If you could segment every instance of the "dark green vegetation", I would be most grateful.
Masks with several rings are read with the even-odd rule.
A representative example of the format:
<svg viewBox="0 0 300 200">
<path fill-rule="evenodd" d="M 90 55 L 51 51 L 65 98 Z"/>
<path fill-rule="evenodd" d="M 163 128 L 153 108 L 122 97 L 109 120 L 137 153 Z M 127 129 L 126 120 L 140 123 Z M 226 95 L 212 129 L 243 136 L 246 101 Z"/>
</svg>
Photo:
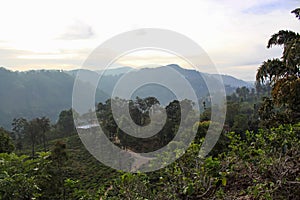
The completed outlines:
<svg viewBox="0 0 300 200">
<path fill-rule="evenodd" d="M 228 95 L 227 114 L 223 132 L 215 148 L 204 159 L 198 156 L 203 139 L 210 124 L 210 110 L 208 102 L 203 102 L 204 111 L 195 125 L 197 129 L 197 136 L 184 155 L 171 165 L 157 171 L 148 173 L 127 173 L 116 171 L 104 166 L 92 157 L 83 146 L 75 131 L 72 116 L 72 110 L 61 111 L 58 122 L 52 125 L 47 117 L 35 118 L 30 120 L 19 118 L 12 121 L 13 131 L 9 132 L 0 128 L 0 199 L 158 199 L 299 199 L 300 193 L 300 151 L 299 84 L 300 44 L 299 35 L 290 31 L 281 31 L 271 37 L 268 46 L 275 45 L 284 45 L 283 58 L 265 61 L 257 72 L 257 90 L 243 87 L 236 89 L 235 93 Z M 136 138 L 131 138 L 119 130 L 111 114 L 110 105 L 113 100 L 121 103 L 126 100 L 116 99 L 97 104 L 97 116 L 107 135 L 117 145 L 136 151 L 144 151 L 157 144 L 162 145 L 171 140 L 182 115 L 179 111 L 179 101 L 174 101 L 166 106 L 168 116 L 166 128 L 162 130 L 159 137 L 154 137 L 150 142 L 137 145 Z M 131 116 L 137 124 L 143 125 L 149 122 L 149 107 L 158 104 L 157 99 L 149 97 L 129 101 Z M 176 151 L 169 155 L 163 155 L 163 159 L 167 160 L 172 156 L 176 156 Z M 293 11 L 299 19 L 300 8 Z M 185 105 L 188 109 L 193 102 L 185 101 Z"/>
<path fill-rule="evenodd" d="M 188 117 L 192 117 L 193 111 L 193 106 L 192 102 L 188 100 L 184 100 L 180 102 L 176 100 L 172 101 L 166 108 L 160 107 L 155 111 L 164 109 L 166 109 L 167 119 L 164 125 L 160 131 L 152 137 L 144 138 L 137 138 L 127 134 L 121 129 L 118 126 L 113 117 L 111 109 L 111 104 L 120 105 L 119 110 L 123 109 L 128 102 L 131 119 L 137 124 L 141 126 L 146 125 L 150 123 L 155 123 L 155 119 L 153 116 L 153 121 L 150 120 L 149 115 L 152 106 L 159 106 L 159 102 L 156 98 L 152 97 L 148 97 L 143 99 L 139 98 L 129 101 L 121 99 L 117 99 L 109 100 L 104 103 L 99 103 L 97 111 L 99 121 L 100 121 L 102 128 L 109 139 L 117 145 L 124 148 L 127 148 L 135 152 L 151 152 L 155 150 L 159 149 L 166 145 L 174 138 L 178 128 L 181 119 L 188 119 Z M 122 115 L 122 123 L 126 124 L 129 119 Z M 184 113 L 181 113 L 180 106 L 184 107 Z M 158 115 L 158 121 L 161 121 L 161 119 Z M 188 132 L 185 133 L 188 135 Z"/>
<path fill-rule="evenodd" d="M 206 158 L 199 158 L 198 154 L 210 121 L 200 121 L 197 137 L 187 151 L 184 156 L 166 168 L 150 173 L 139 173 L 135 174 L 119 172 L 103 165 L 90 155 L 84 147 L 75 132 L 61 132 L 56 123 L 46 135 L 54 137 L 47 144 L 47 152 L 35 153 L 33 158 L 31 149 L 32 141 L 22 140 L 23 151 L 15 150 L 16 153 L 11 153 L 12 142 L 5 132 L 4 138 L 8 139 L 3 145 L 6 153 L 0 154 L 1 166 L 0 193 L 1 199 L 28 199 L 32 198 L 43 199 L 97 199 L 101 198 L 106 199 L 209 199 L 215 198 L 220 199 L 296 199 L 300 194 L 299 186 L 300 164 L 300 125 L 287 125 L 269 129 L 260 129 L 256 132 L 242 131 L 238 134 L 231 131 L 236 128 L 228 125 L 214 149 Z M 36 127 L 39 131 L 35 132 L 37 141 L 36 151 L 40 152 L 44 150 L 42 138 L 42 128 L 34 123 L 41 120 L 35 119 L 27 123 Z M 127 147 L 135 150 L 128 139 Z M 234 118 L 239 118 L 242 111 L 238 111 Z M 167 157 L 177 155 L 165 155 L 164 159 L 170 159 Z M 234 120 L 233 124 L 237 123 L 241 120 Z M 115 125 L 111 124 L 110 128 L 114 129 Z M 108 129 L 110 123 L 106 121 Z M 247 120 L 243 123 L 251 122 Z"/>
<path fill-rule="evenodd" d="M 14 145 L 12 140 L 9 135 L 9 132 L 8 132 L 2 128 L 0 128 L 0 153 L 11 153 L 14 149 Z"/>
<path fill-rule="evenodd" d="M 102 195 L 109 199 L 296 199 L 300 196 L 299 181 L 300 166 L 299 158 L 299 125 L 294 127 L 290 126 L 281 127 L 267 131 L 262 130 L 255 134 L 248 132 L 245 133 L 247 140 L 243 140 L 240 136 L 231 132 L 225 135 L 230 141 L 227 146 L 226 152 L 220 153 L 216 156 L 210 156 L 204 159 L 200 159 L 198 155 L 200 148 L 200 144 L 196 143 L 192 144 L 184 156 L 171 165 L 161 170 L 147 174 L 142 173 L 136 174 L 125 173 L 118 178 L 111 181 L 111 187 L 106 187 L 106 194 L 104 188 Z"/>
</svg>

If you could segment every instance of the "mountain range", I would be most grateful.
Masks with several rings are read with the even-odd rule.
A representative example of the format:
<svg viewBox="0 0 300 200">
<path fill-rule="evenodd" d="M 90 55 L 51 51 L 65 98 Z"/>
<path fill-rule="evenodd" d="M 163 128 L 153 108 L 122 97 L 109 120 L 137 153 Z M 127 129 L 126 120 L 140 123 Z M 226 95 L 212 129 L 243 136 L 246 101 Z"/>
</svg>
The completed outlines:
<svg viewBox="0 0 300 200">
<path fill-rule="evenodd" d="M 6 128 L 10 128 L 13 118 L 24 117 L 30 119 L 36 117 L 45 116 L 49 117 L 52 121 L 56 121 L 61 110 L 72 108 L 72 94 L 74 81 L 79 70 L 64 71 L 62 70 L 34 70 L 22 72 L 14 72 L 0 67 L 0 125 Z M 95 102 L 103 102 L 110 98 L 115 85 L 125 73 L 129 73 L 146 74 L 150 72 L 162 73 L 166 66 L 155 68 L 146 68 L 138 70 L 128 67 L 124 67 L 102 71 L 80 70 L 87 74 L 87 80 L 80 80 L 87 90 L 91 87 L 89 83 L 89 76 L 98 76 L 103 73 L 99 83 L 95 98 Z M 199 100 L 209 94 L 203 78 L 213 79 L 216 75 L 202 73 L 195 70 L 184 69 L 176 64 L 167 66 L 176 70 L 187 79 L 192 86 Z M 132 98 L 139 97 L 153 96 L 158 97 L 161 103 L 166 104 L 176 97 L 167 89 L 158 85 L 147 85 L 133 92 Z M 246 86 L 247 87 L 252 87 L 252 84 L 228 75 L 222 75 L 227 95 L 231 93 L 238 87 Z M 185 88 L 180 89 L 185 90 Z"/>
</svg>

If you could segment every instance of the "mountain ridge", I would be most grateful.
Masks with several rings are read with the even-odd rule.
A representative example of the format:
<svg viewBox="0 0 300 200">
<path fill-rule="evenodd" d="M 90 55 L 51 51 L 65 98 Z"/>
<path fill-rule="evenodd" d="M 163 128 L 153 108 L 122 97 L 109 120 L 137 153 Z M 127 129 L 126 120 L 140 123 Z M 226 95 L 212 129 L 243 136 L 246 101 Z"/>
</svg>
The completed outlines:
<svg viewBox="0 0 300 200">
<path fill-rule="evenodd" d="M 31 118 L 43 116 L 50 117 L 52 121 L 56 121 L 59 114 L 62 110 L 71 108 L 72 104 L 72 96 L 73 86 L 77 73 L 80 69 L 67 71 L 63 70 L 33 70 L 21 72 L 8 70 L 0 66 L 0 96 L 1 100 L 0 105 L 0 125 L 8 129 L 11 125 L 12 119 L 20 117 Z M 125 67 L 120 70 L 118 69 L 113 69 L 113 73 L 105 72 L 105 76 L 101 77 L 96 96 L 96 102 L 103 102 L 111 96 L 114 86 L 124 73 L 130 71 L 133 73 L 140 71 L 129 67 Z M 169 66 L 177 70 L 186 77 L 193 87 L 199 99 L 207 95 L 207 89 L 202 76 L 208 76 L 207 74 L 199 72 L 195 70 L 185 69 L 176 64 Z M 158 86 L 151 86 L 137 91 L 133 96 L 138 96 L 145 97 L 150 94 L 156 95 L 162 97 L 162 103 L 166 104 L 175 97 L 167 90 Z M 244 86 L 251 87 L 251 84 L 231 76 L 222 75 L 227 93 L 229 94 L 233 92 L 235 88 Z M 163 66 L 158 68 L 144 68 L 146 74 L 148 70 L 156 70 L 158 74 L 160 69 L 167 66 Z M 84 70 L 86 73 L 99 76 L 99 72 L 88 70 Z M 89 79 L 81 81 L 86 85 L 87 90 L 89 87 Z M 212 76 L 216 75 L 208 75 Z"/>
</svg>

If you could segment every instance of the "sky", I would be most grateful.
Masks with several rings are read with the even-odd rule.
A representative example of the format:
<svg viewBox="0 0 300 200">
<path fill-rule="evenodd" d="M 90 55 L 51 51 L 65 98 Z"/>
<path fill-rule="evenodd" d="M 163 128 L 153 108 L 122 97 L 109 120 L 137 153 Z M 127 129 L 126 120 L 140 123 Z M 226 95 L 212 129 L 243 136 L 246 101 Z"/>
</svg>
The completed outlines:
<svg viewBox="0 0 300 200">
<path fill-rule="evenodd" d="M 241 79 L 250 81 L 255 79 L 256 70 L 265 59 L 276 57 L 281 57 L 282 47 L 266 48 L 267 42 L 271 35 L 281 30 L 291 30 L 299 32 L 300 24 L 291 11 L 300 6 L 300 0 L 191 0 L 187 1 L 171 0 L 160 1 L 156 0 L 146 1 L 137 0 L 83 1 L 35 1 L 31 0 L 21 1 L 12 1 L 1 2 L 0 21 L 0 66 L 13 70 L 50 69 L 62 69 L 66 70 L 80 68 L 91 52 L 102 43 L 114 36 L 124 32 L 142 28 L 155 28 L 168 29 L 185 35 L 201 46 L 209 56 L 220 73 L 234 76 Z M 174 63 L 181 64 L 174 57 L 158 52 L 150 52 L 147 56 L 147 62 L 152 61 L 162 65 Z M 128 55 L 126 59 L 120 59 L 116 61 L 116 66 L 133 66 L 144 65 L 145 53 Z"/>
</svg>

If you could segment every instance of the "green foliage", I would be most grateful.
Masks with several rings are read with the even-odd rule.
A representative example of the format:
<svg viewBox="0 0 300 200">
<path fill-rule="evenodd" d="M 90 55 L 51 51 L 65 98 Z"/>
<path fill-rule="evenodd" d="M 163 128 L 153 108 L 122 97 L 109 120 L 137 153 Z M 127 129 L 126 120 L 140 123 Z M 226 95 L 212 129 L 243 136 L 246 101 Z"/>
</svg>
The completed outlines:
<svg viewBox="0 0 300 200">
<path fill-rule="evenodd" d="M 14 145 L 10 137 L 8 132 L 2 128 L 0 126 L 0 153 L 11 153 L 14 149 Z"/>
<path fill-rule="evenodd" d="M 0 199 L 10 200 L 41 199 L 45 200 L 60 199 L 72 200 L 77 199 L 95 199 L 96 194 L 90 194 L 87 189 L 84 188 L 80 181 L 74 179 L 68 178 L 69 174 L 65 159 L 66 154 L 64 143 L 58 142 L 52 153 L 48 152 L 37 153 L 38 156 L 33 159 L 26 155 L 19 156 L 13 153 L 9 154 L 5 153 L 0 153 Z"/>
<path fill-rule="evenodd" d="M 183 156 L 167 167 L 151 173 L 124 173 L 116 171 L 104 166 L 92 157 L 85 149 L 77 135 L 66 138 L 62 141 L 58 140 L 51 141 L 51 152 L 37 153 L 37 157 L 19 156 L 12 154 L 0 154 L 0 199 L 100 199 L 158 199 L 270 199 L 296 199 L 300 194 L 299 186 L 300 162 L 300 124 L 293 125 L 282 125 L 277 128 L 261 129 L 256 132 L 239 130 L 239 133 L 224 131 L 218 143 L 210 154 L 205 158 L 199 158 L 199 152 L 208 128 L 211 122 L 206 120 L 195 124 L 194 128 L 198 127 L 196 140 L 192 143 Z M 238 112 L 233 119 L 233 128 L 240 128 L 241 123 L 248 120 L 246 116 L 252 115 L 254 111 L 247 98 L 242 102 L 238 99 Z M 163 155 L 161 159 L 168 160 L 180 153 L 180 142 L 174 141 L 170 146 L 175 149 L 173 153 Z M 171 121 L 179 120 L 170 113 L 177 113 L 178 102 L 174 102 L 168 110 Z M 110 111 L 102 108 L 97 114 L 105 116 Z M 113 130 L 114 125 L 108 120 L 108 126 Z M 98 106 L 108 107 L 105 103 Z"/>
<path fill-rule="evenodd" d="M 257 93 L 254 88 L 251 89 L 244 87 L 240 88 L 237 88 L 235 92 L 231 95 L 227 97 L 227 109 L 224 129 L 227 131 L 233 131 L 237 133 L 242 134 L 247 130 L 251 130 L 257 132 L 259 127 L 261 127 L 259 123 L 259 115 L 258 110 L 260 103 L 259 99 L 261 96 L 261 94 Z"/>
<path fill-rule="evenodd" d="M 98 191 L 103 199 L 295 199 L 300 196 L 299 183 L 300 165 L 299 161 L 300 143 L 300 124 L 292 126 L 290 125 L 282 126 L 268 130 L 260 130 L 257 134 L 247 131 L 245 134 L 246 139 L 242 140 L 240 135 L 230 132 L 227 136 L 230 140 L 228 147 L 228 151 L 221 153 L 216 157 L 210 156 L 204 159 L 199 159 L 198 154 L 202 144 L 193 143 L 182 158 L 169 166 L 156 172 L 131 174 L 127 173 L 122 174 L 119 178 L 115 179 L 107 186 Z"/>
<path fill-rule="evenodd" d="M 73 110 L 71 109 L 67 110 L 62 111 L 59 115 L 59 118 L 56 125 L 58 131 L 64 136 L 69 136 L 75 134 L 75 127 L 73 117 Z"/>
<path fill-rule="evenodd" d="M 35 199 L 41 197 L 42 193 L 40 186 L 47 181 L 48 175 L 45 170 L 46 166 L 49 164 L 49 160 L 46 158 L 50 155 L 47 153 L 40 154 L 38 158 L 34 159 L 30 159 L 26 156 L 18 156 L 15 154 L 10 154 L 2 153 L 0 156 L 0 199 L 16 200 L 29 199 Z"/>
<path fill-rule="evenodd" d="M 23 145 L 25 133 L 25 128 L 27 124 L 27 120 L 24 118 L 14 118 L 12 124 L 13 138 L 15 142 L 17 151 L 18 150 L 22 150 L 23 149 Z"/>
<path fill-rule="evenodd" d="M 29 121 L 23 118 L 14 119 L 12 125 L 13 135 L 16 145 L 18 148 L 18 150 L 22 150 L 24 143 L 31 146 L 32 153 L 32 157 L 36 156 L 35 155 L 35 149 L 37 144 L 42 143 L 43 143 L 44 151 L 47 151 L 47 145 L 46 147 L 47 141 L 46 134 L 50 129 L 51 128 L 50 121 L 48 118 L 44 117 L 40 118 L 36 118 Z"/>
<path fill-rule="evenodd" d="M 232 132 L 233 131 L 239 134 L 243 134 L 245 131 L 249 129 L 248 122 L 247 124 L 248 120 L 248 116 L 244 114 L 239 114 L 241 115 L 236 115 L 234 118 L 234 123 L 232 128 Z"/>
<path fill-rule="evenodd" d="M 300 92 L 300 57 L 299 59 L 300 51 L 300 35 L 292 31 L 281 30 L 277 34 L 272 35 L 268 43 L 268 49 L 274 45 L 278 45 L 283 46 L 283 53 L 281 59 L 270 59 L 264 62 L 259 68 L 257 72 L 256 78 L 258 89 L 262 87 L 259 87 L 264 84 L 270 85 L 272 98 L 264 102 L 270 106 L 270 101 L 272 101 L 272 106 L 278 111 L 272 113 L 267 120 L 273 124 L 277 121 L 284 123 L 287 121 L 290 123 L 295 123 L 299 121 L 300 117 L 300 98 L 299 100 Z M 299 7 L 292 12 L 299 18 Z M 269 115 L 262 112 L 264 111 L 268 112 L 270 110 L 261 109 L 261 112 L 264 117 Z M 265 108 L 267 107 L 263 105 Z"/>
<path fill-rule="evenodd" d="M 180 102 L 176 100 L 172 101 L 164 108 L 160 105 L 157 99 L 152 97 L 148 97 L 146 98 L 137 98 L 134 100 L 126 100 L 118 98 L 112 99 L 107 100 L 104 104 L 99 102 L 97 112 L 98 119 L 105 133 L 110 140 L 117 145 L 123 148 L 127 148 L 133 151 L 138 152 L 146 152 L 151 151 L 158 149 L 167 144 L 172 140 L 177 132 L 177 130 L 182 118 L 184 123 L 190 117 L 198 118 L 193 111 L 193 103 L 188 100 L 183 100 Z M 127 119 L 125 115 L 121 116 L 122 123 L 126 123 L 126 121 L 133 120 L 137 124 L 143 126 L 147 125 L 150 121 L 150 114 L 152 106 L 156 106 L 157 110 L 154 112 L 160 113 L 162 109 L 166 110 L 167 117 L 166 122 L 161 130 L 155 135 L 151 137 L 147 138 L 137 138 L 125 133 L 124 131 L 119 128 L 113 117 L 111 109 L 112 104 L 118 107 L 120 113 L 127 113 L 124 111 L 125 107 L 129 105 L 129 110 L 132 119 Z M 161 118 L 157 117 L 153 117 L 154 120 L 150 123 L 156 123 L 161 122 Z"/>
<path fill-rule="evenodd" d="M 167 161 L 177 158 L 175 162 L 164 168 L 151 173 L 126 173 L 117 171 L 103 165 L 90 155 L 81 142 L 74 126 L 72 109 L 61 111 L 57 124 L 51 127 L 49 118 L 37 118 L 30 120 L 19 118 L 13 120 L 13 139 L 20 154 L 28 154 L 30 146 L 32 157 L 12 153 L 13 147 L 7 131 L 0 129 L 0 199 L 31 199 L 161 199 L 165 200 L 172 199 L 297 199 L 300 195 L 300 151 L 299 96 L 300 92 L 299 69 L 300 60 L 299 55 L 300 44 L 299 34 L 291 31 L 280 31 L 271 37 L 268 44 L 268 49 L 274 45 L 283 45 L 284 50 L 282 58 L 269 60 L 263 63 L 257 72 L 257 91 L 246 87 L 237 88 L 234 94 L 227 97 L 228 103 L 224 130 L 213 150 L 204 159 L 198 155 L 211 122 L 210 120 L 211 110 L 203 101 L 203 112 L 200 117 L 193 112 L 193 104 L 190 100 L 174 101 L 163 108 L 156 98 L 150 97 L 131 100 L 111 99 L 97 105 L 97 116 L 106 135 L 117 146 L 137 152 L 145 152 L 162 147 L 169 143 L 170 152 L 163 154 L 160 159 Z M 52 81 L 57 74 L 59 83 L 65 83 L 62 92 L 74 79 L 59 73 L 44 71 L 39 72 L 15 73 L 0 69 L 0 73 L 6 73 L 6 80 L 0 78 L 0 84 L 16 78 L 16 73 L 20 81 L 7 89 L 14 91 L 13 100 L 22 94 L 25 99 L 24 87 L 31 88 L 34 99 L 29 106 L 25 105 L 22 98 L 12 104 L 18 109 L 18 105 L 27 106 L 35 114 L 44 113 L 45 106 L 54 112 L 70 103 L 70 99 L 63 98 L 60 107 L 55 103 L 59 96 L 56 92 L 50 91 L 51 97 L 45 95 L 44 91 L 49 90 L 49 84 L 43 84 L 37 74 L 53 85 L 60 86 Z M 111 111 L 111 103 L 117 104 L 122 110 L 128 103 L 131 116 L 136 124 L 144 126 L 151 122 L 149 117 L 152 105 L 166 110 L 167 118 L 164 128 L 156 135 L 146 139 L 135 138 L 123 132 L 117 125 Z M 200 120 L 191 128 L 198 133 L 195 139 L 183 156 L 182 141 L 172 141 L 181 122 L 186 123 L 190 116 Z M 191 84 L 198 82 L 198 76 L 192 76 Z M 21 110 L 26 117 L 34 115 L 27 111 Z M 121 123 L 126 123 L 129 119 L 122 115 Z M 7 111 L 0 105 L 0 116 Z M 50 137 L 49 145 L 53 145 L 50 152 L 46 152 Z M 299 18 L 299 8 L 292 12 Z M 36 153 L 37 149 L 44 149 L 44 153 Z M 187 134 L 182 139 L 189 137 L 189 130 L 184 130 Z M 43 94 L 52 104 L 43 99 Z M 296 125 L 283 125 L 291 122 Z M 6 106 L 10 108 L 11 104 L 6 102 Z M 262 95 L 266 97 L 260 101 Z M 90 112 L 83 117 L 89 116 Z"/>
</svg>

